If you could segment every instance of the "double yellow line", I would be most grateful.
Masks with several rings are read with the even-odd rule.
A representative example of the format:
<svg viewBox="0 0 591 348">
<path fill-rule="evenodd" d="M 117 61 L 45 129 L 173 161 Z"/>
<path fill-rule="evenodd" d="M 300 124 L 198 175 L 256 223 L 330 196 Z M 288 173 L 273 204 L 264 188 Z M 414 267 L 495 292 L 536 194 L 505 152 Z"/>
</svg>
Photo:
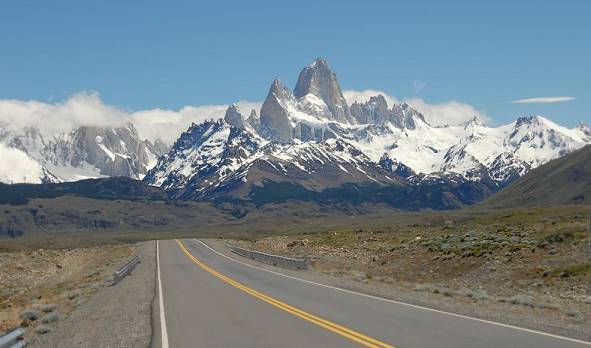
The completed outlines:
<svg viewBox="0 0 591 348">
<path fill-rule="evenodd" d="M 296 308 L 273 298 L 260 292 L 246 286 L 218 272 L 195 257 L 185 246 L 181 241 L 176 240 L 183 252 L 197 265 L 204 270 L 225 282 L 261 300 L 287 312 L 338 334 L 367 347 L 378 348 L 394 348 L 394 346 L 388 344 L 364 335 L 360 333 L 316 316 Z"/>
</svg>

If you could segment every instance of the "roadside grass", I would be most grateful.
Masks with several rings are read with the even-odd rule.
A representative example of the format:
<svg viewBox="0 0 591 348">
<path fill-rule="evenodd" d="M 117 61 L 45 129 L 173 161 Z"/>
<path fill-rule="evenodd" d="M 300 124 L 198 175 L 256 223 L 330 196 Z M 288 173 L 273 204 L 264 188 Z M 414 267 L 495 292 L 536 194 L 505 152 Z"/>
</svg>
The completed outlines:
<svg viewBox="0 0 591 348">
<path fill-rule="evenodd" d="M 563 278 L 576 277 L 580 277 L 591 273 L 591 262 L 587 263 L 579 263 L 555 268 L 551 273 L 553 276 Z"/>
<path fill-rule="evenodd" d="M 319 232 L 306 231 L 278 236 L 257 236 L 243 246 L 289 256 L 310 257 L 315 260 L 315 266 L 319 271 L 374 283 L 380 282 L 388 286 L 401 286 L 420 293 L 433 294 L 443 301 L 469 301 L 486 305 L 510 305 L 516 310 L 529 308 L 576 320 L 588 317 L 591 309 L 585 301 L 591 288 L 591 251 L 587 250 L 591 242 L 591 234 L 588 230 L 591 208 L 586 206 L 496 210 L 410 213 L 395 215 L 389 219 L 361 224 L 358 219 L 349 228 L 334 228 Z M 569 309 L 582 305 L 585 310 L 569 315 Z"/>
</svg>

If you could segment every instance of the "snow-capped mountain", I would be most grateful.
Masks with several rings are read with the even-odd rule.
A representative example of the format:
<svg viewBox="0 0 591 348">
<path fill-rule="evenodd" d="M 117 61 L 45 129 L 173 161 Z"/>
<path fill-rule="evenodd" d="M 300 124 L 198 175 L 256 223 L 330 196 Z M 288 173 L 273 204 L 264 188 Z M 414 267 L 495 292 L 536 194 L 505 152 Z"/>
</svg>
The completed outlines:
<svg viewBox="0 0 591 348">
<path fill-rule="evenodd" d="M 44 134 L 40 129 L 33 127 L 15 129 L 6 125 L 0 127 L 0 141 L 5 151 L 10 151 L 12 156 L 19 156 L 18 163 L 30 163 L 17 169 L 1 166 L 0 177 L 3 182 L 26 182 L 30 183 L 72 181 L 83 179 L 110 176 L 123 176 L 139 179 L 155 164 L 160 153 L 164 150 L 162 144 L 154 144 L 141 140 L 132 124 L 115 128 L 79 127 L 67 132 L 52 134 Z"/>
<path fill-rule="evenodd" d="M 486 126 L 477 116 L 465 123 L 445 126 L 432 126 L 421 113 L 408 103 L 389 105 L 384 95 L 376 95 L 363 102 L 347 104 L 334 73 L 323 58 L 319 58 L 301 71 L 293 93 L 278 80 L 273 81 L 260 110 L 242 110 L 235 104 L 228 107 L 224 119 L 192 125 L 171 147 L 142 140 L 132 124 L 115 128 L 81 127 L 49 135 L 36 127 L 16 128 L 0 123 L 0 155 L 19 166 L 0 166 L 0 182 L 45 182 L 68 181 L 105 176 L 127 176 L 167 190 L 171 196 L 183 199 L 231 199 L 269 201 L 276 199 L 300 198 L 322 200 L 357 199 L 384 202 L 405 208 L 436 208 L 455 207 L 474 202 L 507 185 L 533 168 L 591 143 L 591 129 L 583 124 L 571 129 L 560 126 L 541 116 L 522 117 L 511 123 L 497 127 Z"/>
<path fill-rule="evenodd" d="M 404 190 L 406 197 L 414 197 L 411 189 L 427 195 L 434 189 L 443 196 L 448 194 L 465 203 L 501 188 L 533 168 L 581 147 L 591 142 L 591 131 L 584 124 L 572 129 L 562 127 L 540 116 L 520 118 L 513 123 L 498 127 L 485 126 L 477 116 L 464 124 L 440 127 L 430 125 L 422 114 L 407 103 L 389 105 L 382 95 L 373 96 L 366 102 L 347 105 L 335 76 L 324 59 L 320 58 L 302 70 L 293 93 L 278 80 L 274 80 L 259 113 L 255 109 L 245 115 L 235 104 L 229 107 L 223 120 L 191 126 L 147 174 L 144 180 L 150 185 L 161 186 L 178 197 L 194 199 L 224 196 L 247 199 L 267 183 L 288 183 L 308 192 L 323 192 L 351 185 L 374 185 Z"/>
<path fill-rule="evenodd" d="M 340 139 L 333 138 L 322 141 L 313 141 L 303 142 L 296 139 L 289 143 L 268 141 L 249 130 L 236 127 L 223 120 L 217 120 L 194 125 L 177 140 L 170 152 L 160 158 L 156 167 L 149 172 L 144 179 L 147 183 L 164 188 L 179 198 L 192 199 L 214 196 L 221 192 L 237 191 L 237 195 L 249 193 L 243 190 L 241 186 L 263 185 L 265 180 L 276 182 L 289 182 L 310 190 L 338 187 L 346 183 L 373 182 L 387 185 L 399 182 L 396 175 L 378 166 L 354 146 Z"/>
</svg>

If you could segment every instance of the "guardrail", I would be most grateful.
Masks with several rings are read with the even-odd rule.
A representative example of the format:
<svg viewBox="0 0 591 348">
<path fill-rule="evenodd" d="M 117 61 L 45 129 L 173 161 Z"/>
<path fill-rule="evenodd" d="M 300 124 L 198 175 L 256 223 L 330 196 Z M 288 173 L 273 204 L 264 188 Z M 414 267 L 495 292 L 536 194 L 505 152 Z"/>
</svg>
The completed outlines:
<svg viewBox="0 0 591 348">
<path fill-rule="evenodd" d="M 0 338 L 0 348 L 20 348 L 26 345 L 24 338 L 25 330 L 21 328 L 18 328 L 1 337 Z"/>
<path fill-rule="evenodd" d="M 245 249 L 233 246 L 230 246 L 231 251 L 238 255 L 271 265 L 288 269 L 301 270 L 308 269 L 309 264 L 308 260 L 291 258 L 264 253 Z"/>
<path fill-rule="evenodd" d="M 116 285 L 119 282 L 133 270 L 133 269 L 140 261 L 138 256 L 134 256 L 133 258 L 124 265 L 117 271 L 116 270 L 113 274 L 113 281 L 112 285 Z"/>
</svg>

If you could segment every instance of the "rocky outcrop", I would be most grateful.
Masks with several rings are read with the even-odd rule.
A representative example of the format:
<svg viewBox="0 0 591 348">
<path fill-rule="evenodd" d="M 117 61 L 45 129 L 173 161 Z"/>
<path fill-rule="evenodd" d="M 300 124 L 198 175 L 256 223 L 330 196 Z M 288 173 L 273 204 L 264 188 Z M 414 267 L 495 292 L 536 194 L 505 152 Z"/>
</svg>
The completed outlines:
<svg viewBox="0 0 591 348">
<path fill-rule="evenodd" d="M 283 86 L 279 79 L 274 80 L 267 96 L 262 106 L 260 119 L 261 123 L 269 137 L 279 142 L 286 143 L 292 141 L 292 130 L 289 118 L 289 112 L 286 107 L 286 103 L 293 100 L 293 96 L 289 90 Z"/>
<path fill-rule="evenodd" d="M 374 124 L 381 125 L 389 122 L 392 117 L 392 113 L 389 109 L 385 97 L 382 95 L 370 97 L 369 101 L 365 103 L 361 103 L 357 102 L 353 103 L 350 109 L 352 115 L 355 119 L 357 123 L 364 124 Z"/>
<path fill-rule="evenodd" d="M 512 153 L 502 153 L 494 159 L 489 167 L 489 172 L 492 178 L 497 182 L 498 182 L 500 187 L 504 187 L 516 180 L 529 171 L 532 167 L 529 164 L 517 158 Z"/>
<path fill-rule="evenodd" d="M 416 175 L 416 174 L 412 169 L 401 162 L 395 159 L 390 158 L 387 154 L 383 154 L 378 163 L 378 166 L 387 171 L 395 174 L 398 176 L 405 178 L 409 178 Z"/>
<path fill-rule="evenodd" d="M 289 144 L 294 138 L 304 141 L 313 140 L 320 141 L 332 137 L 332 132 L 328 131 L 329 123 L 352 124 L 357 123 L 355 118 L 351 114 L 348 106 L 339 86 L 336 76 L 331 70 L 324 59 L 319 58 L 301 71 L 293 94 L 277 80 L 274 81 L 262 107 L 260 121 L 263 130 L 263 134 L 273 140 Z"/>
<path fill-rule="evenodd" d="M 415 130 L 419 122 L 423 123 L 427 123 L 423 115 L 407 103 L 403 103 L 394 105 L 392 109 L 392 114 L 391 122 L 397 127 L 402 129 L 406 129 Z"/>
<path fill-rule="evenodd" d="M 351 106 L 350 111 L 353 118 L 360 124 L 383 125 L 389 123 L 400 129 L 408 129 L 412 130 L 416 128 L 419 123 L 427 123 L 423 115 L 407 103 L 397 104 L 393 105 L 389 110 L 386 98 L 382 95 L 372 96 L 366 103 L 354 102 Z"/>
<path fill-rule="evenodd" d="M 585 123 L 581 122 L 577 124 L 577 129 L 581 130 L 586 136 L 587 138 L 591 140 L 591 128 Z"/>
<path fill-rule="evenodd" d="M 256 130 L 260 130 L 261 126 L 261 122 L 259 117 L 256 112 L 256 110 L 252 109 L 250 114 L 246 121 L 248 124 Z"/>
<path fill-rule="evenodd" d="M 241 113 L 237 104 L 231 104 L 233 105 L 229 106 L 225 114 L 224 119 L 228 124 L 240 129 L 245 129 L 245 121 L 243 116 Z"/>
<path fill-rule="evenodd" d="M 147 140 L 143 140 L 146 147 L 149 151 L 150 152 L 154 154 L 156 158 L 169 151 L 170 147 L 169 145 L 165 144 L 162 140 L 158 139 L 156 139 L 153 143 Z"/>
<path fill-rule="evenodd" d="M 352 117 L 345 99 L 342 93 L 335 74 L 330 68 L 324 58 L 318 58 L 310 65 L 306 67 L 301 71 L 293 94 L 297 98 L 301 98 L 309 94 L 311 94 L 321 99 L 326 105 L 330 111 L 329 117 L 332 120 L 343 123 L 355 123 L 355 119 Z"/>
<path fill-rule="evenodd" d="M 74 131 L 72 135 L 73 140 L 64 156 L 71 166 L 78 167 L 86 163 L 90 164 L 98 168 L 101 174 L 109 176 L 122 176 L 134 178 L 138 178 L 146 173 L 150 166 L 150 162 L 154 162 L 155 158 L 154 154 L 150 152 L 144 141 L 139 138 L 137 132 L 131 123 L 123 127 L 109 129 L 96 127 L 81 127 Z"/>
</svg>

